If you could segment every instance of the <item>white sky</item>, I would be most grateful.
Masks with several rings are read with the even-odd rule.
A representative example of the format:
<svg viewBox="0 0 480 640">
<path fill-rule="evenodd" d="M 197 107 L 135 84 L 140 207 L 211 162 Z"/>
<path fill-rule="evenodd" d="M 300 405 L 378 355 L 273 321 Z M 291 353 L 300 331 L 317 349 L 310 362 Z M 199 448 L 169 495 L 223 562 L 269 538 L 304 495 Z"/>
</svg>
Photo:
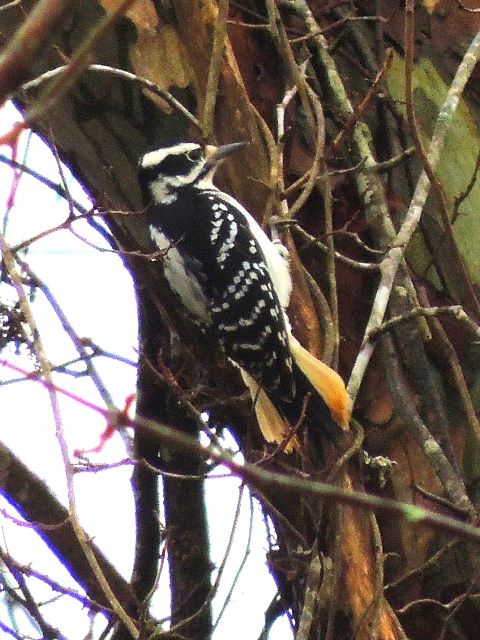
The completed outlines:
<svg viewBox="0 0 480 640">
<path fill-rule="evenodd" d="M 61 231 L 36 242 L 28 252 L 27 263 L 49 286 L 78 335 L 88 337 L 107 351 L 136 361 L 137 315 L 131 279 L 117 255 L 92 249 L 68 231 Z M 47 392 L 39 383 L 21 382 L 0 388 L 3 419 L 0 423 L 0 439 L 46 481 L 60 499 L 66 504 L 65 478 Z M 86 531 L 125 577 L 129 577 L 133 560 L 134 542 L 133 504 L 130 485 L 131 466 L 94 474 L 76 474 L 75 484 L 79 516 Z M 229 605 L 213 637 L 257 638 L 263 626 L 263 613 L 275 592 L 275 586 L 265 566 L 265 534 L 259 508 L 255 505 L 252 548 Z M 15 206 L 8 216 L 7 239 L 11 245 L 63 221 L 68 213 L 68 205 L 53 192 L 33 178 L 23 174 L 15 199 Z M 19 561 L 51 575 L 63 584 L 78 588 L 36 535 L 0 516 L 0 543 Z M 237 479 L 207 480 L 207 500 L 214 564 L 220 565 L 228 541 L 239 492 Z M 68 399 L 61 398 L 62 418 L 71 451 L 95 446 L 106 424 L 100 416 Z M 77 355 L 42 295 L 39 291 L 32 305 L 48 357 L 53 364 L 63 363 Z M 88 621 L 80 606 L 62 598 L 43 609 L 46 618 L 70 640 L 82 640 L 88 632 Z M 123 407 L 126 397 L 135 391 L 136 368 L 105 358 L 95 358 L 95 365 L 118 406 Z M 217 615 L 244 555 L 250 527 L 250 501 L 245 491 L 233 550 L 228 561 L 220 592 L 213 604 Z M 52 180 L 60 182 L 55 161 L 51 153 L 38 138 L 31 137 L 27 164 Z M 98 393 L 88 378 L 75 378 L 59 374 L 56 379 L 59 385 L 101 405 Z M 92 462 L 112 462 L 125 458 L 125 449 L 119 435 L 114 435 L 101 453 L 88 456 Z M 5 207 L 12 179 L 12 169 L 0 163 L 0 202 Z M 166 571 L 154 602 L 154 613 L 160 617 L 169 613 L 165 608 L 168 586 Z M 99 246 L 106 246 L 98 235 L 83 220 L 74 224 L 77 231 Z M 13 108 L 7 105 L 0 113 L 0 134 L 7 130 L 17 117 Z M 270 635 L 271 640 L 283 640 L 292 636 L 284 618 L 277 622 Z M 52 597 L 51 590 L 35 581 L 35 593 L 44 601 Z M 28 369 L 28 358 L 16 356 L 13 350 L 1 355 Z M 69 187 L 74 197 L 88 204 L 79 186 L 69 179 Z M 14 510 L 0 497 L 0 506 L 16 517 Z M 0 370 L 0 380 L 11 379 L 12 372 Z M 33 637 L 41 637 L 28 626 L 22 628 Z M 0 619 L 8 623 L 4 606 L 0 610 Z M 3 298 L 10 293 L 3 284 L 0 294 Z M 96 628 L 97 635 L 103 628 L 102 621 Z M 9 154 L 9 149 L 3 146 L 0 153 Z M 20 149 L 17 160 L 22 161 L 23 153 Z M 23 133 L 21 149 L 27 137 Z"/>
</svg>

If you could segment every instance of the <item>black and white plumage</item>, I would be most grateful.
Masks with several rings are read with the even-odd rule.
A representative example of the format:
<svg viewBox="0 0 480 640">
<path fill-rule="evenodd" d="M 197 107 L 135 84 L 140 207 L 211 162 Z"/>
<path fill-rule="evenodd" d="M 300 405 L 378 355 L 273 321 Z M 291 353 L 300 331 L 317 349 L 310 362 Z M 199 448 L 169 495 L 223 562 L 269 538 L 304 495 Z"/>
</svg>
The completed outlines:
<svg viewBox="0 0 480 640">
<path fill-rule="evenodd" d="M 296 363 L 293 354 L 302 348 L 291 334 L 286 312 L 292 287 L 287 259 L 280 247 L 270 240 L 253 217 L 239 202 L 213 185 L 214 174 L 221 160 L 244 144 L 238 143 L 216 147 L 185 142 L 148 152 L 142 157 L 139 166 L 139 178 L 146 204 L 149 229 L 154 246 L 163 251 L 163 270 L 168 283 L 194 321 L 212 331 L 225 355 L 239 368 L 257 403 L 256 409 L 262 431 L 267 439 L 281 441 L 289 427 L 272 426 L 272 421 L 281 419 L 273 405 L 280 403 L 280 410 L 291 421 L 299 418 L 304 395 L 309 391 L 308 373 Z M 323 393 L 314 404 L 319 405 L 319 420 L 328 428 L 339 422 Z M 334 382 L 343 384 L 337 374 L 326 367 L 333 376 Z M 303 356 L 317 360 L 305 352 Z M 262 400 L 267 408 L 261 408 Z"/>
</svg>

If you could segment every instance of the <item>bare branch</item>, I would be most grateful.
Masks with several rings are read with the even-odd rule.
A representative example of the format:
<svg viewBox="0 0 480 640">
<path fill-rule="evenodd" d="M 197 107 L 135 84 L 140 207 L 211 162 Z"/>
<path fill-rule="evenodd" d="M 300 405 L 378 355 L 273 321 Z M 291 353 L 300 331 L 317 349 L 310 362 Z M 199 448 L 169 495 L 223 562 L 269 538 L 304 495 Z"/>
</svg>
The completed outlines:
<svg viewBox="0 0 480 640">
<path fill-rule="evenodd" d="M 17 270 L 13 254 L 4 237 L 0 235 L 0 246 L 7 272 L 16 290 L 21 308 L 32 335 L 34 351 L 41 371 L 44 377 L 51 404 L 56 433 L 64 465 L 69 505 L 69 515 L 71 524 L 80 545 L 107 599 L 118 616 L 128 629 L 134 639 L 140 636 L 138 631 L 111 588 L 100 566 L 89 541 L 78 519 L 73 479 L 73 471 L 65 438 L 57 392 L 53 384 L 51 365 L 46 356 L 43 346 L 20 275 Z"/>
<path fill-rule="evenodd" d="M 134 0 L 120 0 L 119 4 L 109 12 L 107 12 L 93 28 L 81 44 L 62 74 L 44 89 L 25 114 L 24 118 L 26 126 L 38 121 L 48 113 L 51 109 L 68 91 L 89 64 L 92 52 L 108 31 L 117 18 L 127 10 Z"/>
<path fill-rule="evenodd" d="M 39 535 L 56 555 L 61 558 L 72 578 L 82 586 L 90 599 L 96 601 L 103 610 L 109 610 L 110 606 L 99 586 L 90 566 L 86 563 L 70 523 L 68 511 L 63 507 L 43 482 L 24 465 L 10 450 L 0 443 L 0 458 L 4 472 L 0 476 L 0 488 L 2 493 L 14 506 L 31 527 L 33 526 Z M 135 602 L 128 584 L 117 572 L 95 545 L 91 543 L 95 554 L 108 580 L 118 597 L 127 608 L 131 608 Z"/>
<path fill-rule="evenodd" d="M 113 75 L 138 84 L 144 87 L 156 95 L 160 96 L 174 108 L 177 110 L 198 129 L 202 128 L 197 118 L 180 103 L 172 94 L 153 82 L 128 71 L 106 65 L 96 64 L 91 64 L 86 67 L 84 71 L 89 72 Z M 44 83 L 63 75 L 68 70 L 68 65 L 63 65 L 42 74 L 36 78 L 22 85 L 19 90 L 26 92 L 38 88 Z"/>
<path fill-rule="evenodd" d="M 9 43 L 0 60 L 0 103 L 4 102 L 20 85 L 29 76 L 31 68 L 45 46 L 53 30 L 62 20 L 73 3 L 73 0 L 40 0 L 28 16 L 28 18 Z"/>
<path fill-rule="evenodd" d="M 105 409 L 66 390 L 54 385 L 56 391 L 104 416 L 114 426 L 130 426 L 153 442 L 166 445 L 201 459 L 211 459 L 226 466 L 229 470 L 255 489 L 280 491 L 288 495 L 310 495 L 360 508 L 384 512 L 396 515 L 413 526 L 428 526 L 480 545 L 480 531 L 477 527 L 414 505 L 362 492 L 357 492 L 317 481 L 266 470 L 257 465 L 248 463 L 240 464 L 233 460 L 230 453 L 211 446 L 204 446 L 196 439 L 172 427 L 139 417 L 134 420 L 122 412 L 110 413 Z M 28 376 L 27 372 L 6 360 L 0 360 L 1 365 Z M 49 383 L 44 380 L 37 381 L 46 387 Z"/>
<path fill-rule="evenodd" d="M 369 340 L 370 332 L 381 324 L 385 313 L 396 272 L 404 255 L 404 251 L 417 227 L 429 192 L 430 182 L 427 173 L 423 170 L 418 182 L 404 221 L 387 255 L 381 263 L 381 280 L 372 307 L 366 330 L 362 348 L 358 355 L 347 387 L 352 398 L 356 397 L 367 366 L 373 352 L 374 346 Z M 427 156 L 431 167 L 434 171 L 438 164 L 445 138 L 462 93 L 471 74 L 480 57 L 480 31 L 475 37 L 458 68 L 437 120 Z"/>
<path fill-rule="evenodd" d="M 214 130 L 214 116 L 221 68 L 225 44 L 229 0 L 219 0 L 218 5 L 218 14 L 213 37 L 212 51 L 205 93 L 205 99 L 202 120 L 202 125 L 203 135 L 205 139 L 210 139 Z"/>
</svg>

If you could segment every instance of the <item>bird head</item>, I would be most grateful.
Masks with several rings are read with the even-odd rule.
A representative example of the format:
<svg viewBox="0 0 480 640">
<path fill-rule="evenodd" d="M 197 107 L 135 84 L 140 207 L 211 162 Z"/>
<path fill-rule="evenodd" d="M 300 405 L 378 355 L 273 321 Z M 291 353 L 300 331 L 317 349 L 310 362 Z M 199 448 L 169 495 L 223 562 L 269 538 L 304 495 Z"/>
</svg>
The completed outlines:
<svg viewBox="0 0 480 640">
<path fill-rule="evenodd" d="M 244 146 L 246 142 L 239 142 L 219 146 L 209 145 L 203 145 L 193 142 L 181 142 L 173 145 L 160 147 L 143 155 L 139 162 L 138 175 L 144 197 L 155 202 L 169 204 L 175 197 L 175 192 L 180 189 L 188 187 L 211 188 L 215 172 L 224 159 L 232 153 Z"/>
</svg>

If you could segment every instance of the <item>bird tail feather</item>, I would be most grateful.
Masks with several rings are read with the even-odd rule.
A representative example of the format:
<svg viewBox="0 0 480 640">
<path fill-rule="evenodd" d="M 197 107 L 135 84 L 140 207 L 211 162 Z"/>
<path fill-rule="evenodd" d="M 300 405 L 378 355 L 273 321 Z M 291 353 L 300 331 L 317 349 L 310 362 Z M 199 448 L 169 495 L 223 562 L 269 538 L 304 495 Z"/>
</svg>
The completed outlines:
<svg viewBox="0 0 480 640">
<path fill-rule="evenodd" d="M 311 354 L 290 333 L 289 338 L 289 344 L 291 352 L 296 364 L 308 381 L 322 398 L 331 415 L 334 422 L 344 431 L 348 430 L 351 413 L 351 400 L 348 394 L 343 381 L 339 374 Z M 296 435 L 288 439 L 291 429 L 288 423 L 281 415 L 266 393 L 253 378 L 253 377 L 240 367 L 243 380 L 249 390 L 254 405 L 256 417 L 262 434 L 267 442 L 283 443 L 283 450 L 288 453 L 301 450 L 300 443 Z"/>
<path fill-rule="evenodd" d="M 241 375 L 251 395 L 255 410 L 257 421 L 263 436 L 267 442 L 274 442 L 278 444 L 284 443 L 283 449 L 287 454 L 300 449 L 300 444 L 296 434 L 288 440 L 288 435 L 291 430 L 288 424 L 282 417 L 266 393 L 250 375 L 244 370 L 240 368 Z"/>
<path fill-rule="evenodd" d="M 305 349 L 291 333 L 289 336 L 289 344 L 292 355 L 296 363 L 315 389 L 320 395 L 329 409 L 333 419 L 343 431 L 347 431 L 350 419 L 352 404 L 344 383 L 339 374 L 318 359 Z"/>
</svg>

